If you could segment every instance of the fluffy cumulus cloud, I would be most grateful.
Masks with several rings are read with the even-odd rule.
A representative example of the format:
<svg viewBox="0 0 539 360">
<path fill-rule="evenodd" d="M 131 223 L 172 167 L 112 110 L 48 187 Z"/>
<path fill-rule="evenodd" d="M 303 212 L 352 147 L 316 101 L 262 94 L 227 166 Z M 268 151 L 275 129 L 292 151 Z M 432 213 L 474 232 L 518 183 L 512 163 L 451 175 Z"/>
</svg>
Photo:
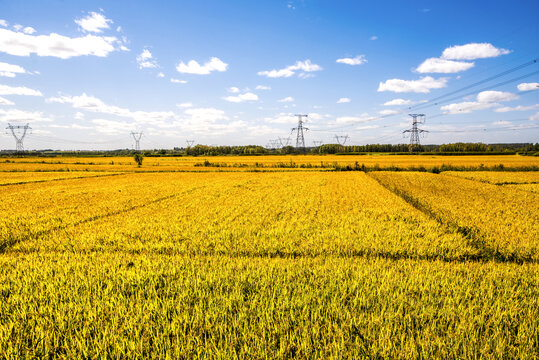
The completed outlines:
<svg viewBox="0 0 539 360">
<path fill-rule="evenodd" d="M 524 111 L 533 110 L 539 108 L 539 104 L 533 104 L 535 105 L 524 106 L 520 105 L 513 107 L 508 107 L 506 106 L 495 109 L 495 112 L 503 112 L 520 111 Z"/>
<path fill-rule="evenodd" d="M 87 35 L 82 37 L 76 37 L 72 38 L 54 33 L 47 35 L 31 35 L 6 29 L 0 29 L 0 51 L 15 56 L 27 56 L 34 54 L 41 56 L 50 56 L 65 59 L 77 56 L 91 56 L 105 57 L 110 53 L 116 50 L 126 49 L 116 37 L 106 36 Z"/>
<path fill-rule="evenodd" d="M 94 127 L 96 131 L 106 135 L 114 135 L 125 134 L 129 130 L 136 130 L 136 124 L 131 122 L 119 121 L 107 119 L 94 119 L 90 121 L 97 126 Z"/>
<path fill-rule="evenodd" d="M 505 49 L 501 48 L 497 48 L 489 43 L 469 43 L 469 44 L 453 46 L 445 49 L 442 54 L 442 59 L 461 60 L 472 60 L 476 59 L 497 57 L 503 55 L 508 54 L 512 51 Z"/>
<path fill-rule="evenodd" d="M 3 62 L 0 62 L 0 76 L 9 77 L 14 77 L 18 74 L 22 74 L 27 73 L 25 69 L 20 66 L 7 63 Z"/>
<path fill-rule="evenodd" d="M 211 59 L 202 65 L 195 60 L 191 60 L 186 64 L 183 62 L 177 65 L 176 70 L 181 73 L 193 74 L 202 75 L 207 75 L 215 71 L 219 72 L 223 72 L 227 70 L 228 65 L 216 57 L 212 57 Z"/>
<path fill-rule="evenodd" d="M 259 97 L 255 94 L 251 92 L 245 92 L 247 93 L 239 94 L 234 96 L 230 96 L 224 97 L 224 101 L 225 100 L 229 102 L 239 103 L 249 101 L 257 101 Z"/>
<path fill-rule="evenodd" d="M 25 87 L 13 87 L 6 85 L 1 85 L 0 83 L 0 95 L 16 95 L 37 96 L 42 96 L 42 94 L 40 91 Z"/>
<path fill-rule="evenodd" d="M 519 91 L 524 91 L 539 90 L 539 83 L 522 83 L 517 86 L 517 87 Z"/>
<path fill-rule="evenodd" d="M 240 91 L 241 90 L 237 87 L 233 87 L 235 86 L 228 88 L 227 91 L 231 93 L 239 93 Z"/>
<path fill-rule="evenodd" d="M 139 66 L 139 69 L 148 68 L 156 68 L 158 67 L 157 62 L 155 58 L 153 58 L 152 54 L 148 49 L 144 49 L 136 58 L 137 62 Z"/>
<path fill-rule="evenodd" d="M 380 82 L 378 92 L 389 91 L 399 93 L 413 92 L 418 93 L 429 93 L 431 89 L 437 89 L 446 87 L 447 78 L 440 78 L 436 79 L 430 76 L 426 76 L 416 80 L 390 79 L 384 82 Z"/>
<path fill-rule="evenodd" d="M 291 113 L 280 113 L 272 117 L 265 117 L 264 120 L 266 122 L 276 124 L 293 124 L 297 123 L 297 118 Z"/>
<path fill-rule="evenodd" d="M 47 102 L 54 103 L 71 104 L 73 108 L 98 113 L 112 115 L 125 118 L 129 118 L 137 122 L 159 125 L 163 125 L 175 118 L 175 114 L 170 111 L 157 111 L 153 112 L 139 111 L 132 111 L 126 108 L 106 104 L 101 100 L 95 97 L 87 95 L 84 93 L 79 96 L 65 96 L 55 97 L 47 99 Z"/>
<path fill-rule="evenodd" d="M 5 27 L 9 26 L 8 25 L 8 22 L 6 20 L 2 19 L 0 19 L 0 26 Z"/>
<path fill-rule="evenodd" d="M 367 58 L 366 60 L 365 55 L 357 55 L 356 57 L 350 58 L 341 58 L 336 60 L 337 63 L 340 63 L 350 65 L 360 65 L 366 63 L 367 63 Z"/>
<path fill-rule="evenodd" d="M 95 12 L 90 12 L 87 16 L 80 19 L 76 19 L 75 22 L 79 26 L 81 30 L 85 32 L 102 33 L 106 29 L 110 28 L 109 24 L 111 24 L 114 22 L 111 20 L 106 18 L 103 14 Z"/>
<path fill-rule="evenodd" d="M 294 98 L 290 96 L 283 98 L 278 100 L 278 102 L 293 102 L 294 100 Z"/>
<path fill-rule="evenodd" d="M 364 123 L 372 121 L 379 119 L 378 117 L 371 116 L 367 113 L 363 113 L 358 116 L 345 116 L 337 117 L 335 123 L 340 125 L 341 124 L 347 124 Z"/>
<path fill-rule="evenodd" d="M 465 114 L 473 112 L 473 111 L 482 110 L 499 107 L 502 106 L 498 103 L 518 99 L 517 95 L 509 92 L 495 91 L 483 91 L 478 94 L 475 101 L 468 101 L 459 103 L 455 103 L 443 106 L 441 108 L 442 111 L 447 114 Z"/>
<path fill-rule="evenodd" d="M 467 62 L 450 60 L 437 58 L 428 58 L 420 65 L 415 69 L 416 72 L 423 73 L 455 73 L 467 70 L 475 66 L 473 62 Z"/>
<path fill-rule="evenodd" d="M 383 105 L 386 106 L 395 106 L 408 105 L 413 104 L 413 101 L 411 100 L 407 100 L 399 98 L 385 102 Z"/>
<path fill-rule="evenodd" d="M 337 100 L 338 105 L 340 103 L 347 103 L 351 102 L 351 99 L 346 97 L 344 97 Z"/>
<path fill-rule="evenodd" d="M 284 77 L 286 78 L 294 76 L 299 70 L 298 76 L 302 78 L 310 77 L 311 74 L 307 73 L 324 70 L 320 65 L 314 64 L 308 59 L 304 61 L 298 61 L 293 65 L 288 66 L 282 69 L 275 69 L 267 71 L 262 71 L 258 72 L 258 75 L 267 77 L 272 78 L 280 78 Z"/>
<path fill-rule="evenodd" d="M 518 95 L 509 92 L 497 91 L 482 91 L 484 92 L 480 92 L 477 96 L 477 101 L 482 103 L 501 102 L 514 100 L 518 99 Z"/>
<path fill-rule="evenodd" d="M 387 116 L 390 115 L 394 115 L 400 113 L 400 112 L 396 110 L 392 110 L 388 109 L 386 110 L 382 110 L 378 112 L 380 113 L 378 114 Z"/>
<path fill-rule="evenodd" d="M 6 105 L 4 106 L 14 105 L 14 102 L 11 101 L 5 98 L 1 97 L 0 98 L 0 105 Z"/>
<path fill-rule="evenodd" d="M 46 116 L 44 116 L 42 112 L 34 111 L 27 111 L 16 109 L 8 109 L 6 110 L 0 109 L 0 122 L 50 122 L 53 120 Z"/>
</svg>

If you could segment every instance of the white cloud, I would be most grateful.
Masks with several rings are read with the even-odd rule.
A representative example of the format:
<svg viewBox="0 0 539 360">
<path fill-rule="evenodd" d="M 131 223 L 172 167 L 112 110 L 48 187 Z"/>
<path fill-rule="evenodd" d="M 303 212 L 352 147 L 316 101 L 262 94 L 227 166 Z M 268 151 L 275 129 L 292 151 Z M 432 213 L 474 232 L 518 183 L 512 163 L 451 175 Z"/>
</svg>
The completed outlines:
<svg viewBox="0 0 539 360">
<path fill-rule="evenodd" d="M 83 113 L 81 112 L 76 112 L 76 114 L 74 116 L 75 119 L 78 120 L 84 120 L 84 116 L 85 117 Z"/>
<path fill-rule="evenodd" d="M 444 78 L 435 79 L 429 76 L 425 76 L 427 77 L 422 77 L 418 80 L 412 80 L 390 79 L 384 82 L 380 82 L 379 85 L 378 92 L 389 91 L 399 93 L 409 92 L 424 93 L 429 93 L 431 89 L 437 89 L 445 87 L 448 79 Z"/>
<path fill-rule="evenodd" d="M 271 87 L 270 86 L 258 85 L 257 85 L 255 89 L 258 90 L 271 90 Z"/>
<path fill-rule="evenodd" d="M 539 104 L 534 104 L 536 105 L 525 106 L 519 105 L 515 107 L 502 107 L 495 109 L 495 112 L 503 112 L 520 111 L 524 111 L 531 110 L 539 108 Z"/>
<path fill-rule="evenodd" d="M 499 102 L 508 101 L 518 99 L 518 95 L 509 92 L 495 91 L 482 91 L 484 92 L 480 92 L 477 96 L 477 101 L 482 103 Z"/>
<path fill-rule="evenodd" d="M 441 107 L 441 110 L 449 114 L 462 114 L 471 113 L 472 111 L 488 109 L 499 105 L 495 103 L 490 103 L 468 102 L 462 102 L 460 103 L 455 103 L 447 105 Z"/>
<path fill-rule="evenodd" d="M 442 58 L 446 59 L 459 60 L 471 60 L 483 58 L 488 58 L 497 57 L 501 55 L 509 54 L 511 51 L 506 49 L 498 48 L 489 43 L 469 43 L 471 44 L 459 45 L 450 47 L 445 49 L 442 54 Z"/>
<path fill-rule="evenodd" d="M 228 92 L 235 93 L 239 93 L 240 91 L 240 89 L 236 87 L 231 87 L 227 89 Z"/>
<path fill-rule="evenodd" d="M 293 102 L 294 100 L 294 98 L 290 96 L 289 96 L 287 97 L 286 97 L 282 99 L 278 100 L 278 102 Z"/>
<path fill-rule="evenodd" d="M 337 63 L 341 63 L 351 65 L 360 65 L 366 63 L 367 63 L 367 61 L 365 57 L 365 55 L 359 55 L 353 58 L 341 58 L 336 60 Z"/>
<path fill-rule="evenodd" d="M 522 83 L 517 86 L 517 87 L 519 91 L 524 91 L 539 90 L 539 83 Z"/>
<path fill-rule="evenodd" d="M 225 100 L 230 102 L 239 103 L 247 101 L 257 101 L 259 97 L 255 94 L 250 92 L 248 92 L 243 94 L 239 94 L 236 96 L 230 96 L 224 97 L 224 101 Z"/>
<path fill-rule="evenodd" d="M 15 77 L 17 73 L 18 74 L 22 74 L 27 73 L 25 69 L 20 66 L 16 65 L 9 64 L 4 62 L 0 62 L 0 76 L 9 77 Z"/>
<path fill-rule="evenodd" d="M 305 78 L 310 76 L 306 73 L 317 71 L 321 71 L 322 67 L 316 64 L 312 64 L 310 60 L 308 59 L 304 61 L 297 61 L 296 64 L 288 66 L 282 69 L 277 70 L 275 69 L 268 71 L 262 71 L 258 72 L 258 75 L 267 77 L 272 78 L 290 77 L 296 74 L 297 71 L 303 71 L 298 76 Z"/>
<path fill-rule="evenodd" d="M 384 115 L 392 115 L 400 113 L 399 111 L 395 110 L 385 109 L 387 110 L 383 110 L 379 111 L 379 114 Z"/>
<path fill-rule="evenodd" d="M 164 78 L 165 76 L 166 75 L 162 72 L 159 72 L 157 75 L 158 78 Z"/>
<path fill-rule="evenodd" d="M 177 104 L 178 107 L 183 108 L 189 108 L 193 106 L 194 105 L 190 102 L 187 102 L 183 103 Z"/>
<path fill-rule="evenodd" d="M 144 49 L 136 58 L 137 62 L 139 66 L 139 69 L 146 68 L 154 68 L 158 67 L 157 62 L 148 49 Z"/>
<path fill-rule="evenodd" d="M 213 123 L 219 120 L 226 120 L 230 119 L 224 114 L 226 113 L 222 110 L 211 108 L 192 108 L 185 110 L 185 114 L 190 115 L 191 119 L 199 122 L 204 122 Z"/>
<path fill-rule="evenodd" d="M 34 28 L 30 27 L 26 27 L 21 30 L 26 34 L 32 34 L 36 32 L 36 30 Z"/>
<path fill-rule="evenodd" d="M 510 101 L 518 98 L 517 95 L 512 93 L 499 91 L 483 91 L 478 94 L 475 101 L 470 101 L 458 103 L 449 104 L 441 107 L 441 110 L 449 114 L 464 114 L 479 110 L 483 110 L 497 107 L 501 106 L 498 102 Z"/>
<path fill-rule="evenodd" d="M 378 38 L 379 37 L 374 35 L 369 38 L 371 40 L 377 40 Z"/>
<path fill-rule="evenodd" d="M 339 99 L 338 99 L 337 103 L 347 103 L 351 102 L 351 99 L 349 98 L 344 97 Z"/>
<path fill-rule="evenodd" d="M 214 71 L 223 72 L 227 70 L 228 65 L 216 57 L 212 57 L 208 62 L 204 63 L 204 65 L 200 65 L 197 61 L 191 60 L 186 64 L 183 62 L 177 65 L 176 70 L 181 73 L 195 74 L 200 75 L 205 75 L 209 74 Z"/>
<path fill-rule="evenodd" d="M 184 80 L 172 78 L 171 77 L 170 82 L 174 83 L 178 83 L 185 84 L 189 82 L 186 80 Z"/>
<path fill-rule="evenodd" d="M 0 95 L 16 95 L 37 96 L 42 96 L 42 94 L 40 91 L 32 89 L 25 87 L 13 87 L 6 85 L 1 85 L 0 83 Z"/>
<path fill-rule="evenodd" d="M 539 112 L 535 114 L 531 116 L 530 116 L 529 120 L 531 121 L 535 121 L 539 120 Z"/>
<path fill-rule="evenodd" d="M 337 117 L 336 121 L 334 122 L 337 124 L 347 124 L 364 123 L 375 120 L 380 119 L 377 117 L 370 116 L 368 113 L 364 113 L 358 116 L 345 116 Z"/>
<path fill-rule="evenodd" d="M 405 105 L 409 105 L 415 103 L 411 100 L 407 100 L 399 98 L 385 102 L 383 105 L 386 106 L 396 106 Z"/>
<path fill-rule="evenodd" d="M 23 29 L 23 26 L 19 24 L 15 24 L 14 26 L 13 24 L 13 29 L 14 27 L 15 31 L 19 31 Z"/>
<path fill-rule="evenodd" d="M 272 117 L 265 117 L 264 120 L 265 122 L 277 124 L 293 124 L 297 123 L 297 118 L 291 113 L 280 113 Z"/>
<path fill-rule="evenodd" d="M 109 23 L 111 24 L 114 22 L 111 20 L 106 18 L 103 14 L 95 12 L 90 12 L 88 16 L 84 17 L 85 18 L 75 20 L 75 23 L 78 24 L 83 31 L 88 32 L 101 33 L 105 29 L 109 29 Z"/>
<path fill-rule="evenodd" d="M 90 121 L 96 125 L 95 130 L 106 135 L 110 135 L 125 134 L 129 130 L 133 130 L 137 127 L 135 123 L 131 123 L 106 119 L 94 119 Z"/>
<path fill-rule="evenodd" d="M 175 119 L 176 115 L 170 111 L 156 111 L 152 112 L 140 111 L 132 111 L 128 109 L 106 104 L 101 100 L 92 96 L 89 96 L 84 93 L 79 96 L 63 96 L 50 98 L 45 101 L 53 103 L 71 104 L 74 108 L 91 112 L 102 113 L 132 119 L 138 122 L 156 125 L 164 125 L 171 120 Z"/>
<path fill-rule="evenodd" d="M 449 60 L 437 58 L 428 58 L 420 65 L 415 69 L 416 72 L 423 73 L 454 73 L 467 70 L 474 66 L 474 62 L 466 62 Z"/>
<path fill-rule="evenodd" d="M 33 112 L 16 109 L 12 109 L 4 110 L 0 109 L 0 121 L 5 122 L 33 122 L 31 123 L 40 122 L 49 122 L 53 120 L 48 117 L 44 116 L 42 112 Z"/>
<path fill-rule="evenodd" d="M 5 29 L 0 29 L 0 52 L 4 52 L 16 56 L 28 56 L 34 53 L 39 56 L 51 56 L 66 59 L 77 56 L 91 55 L 101 57 L 105 57 L 112 51 L 118 50 L 115 46 L 121 42 L 115 37 L 111 37 L 88 35 L 81 37 L 72 38 L 53 33 L 46 35 L 41 35 L 35 36 L 9 30 Z"/>
<path fill-rule="evenodd" d="M 0 26 L 5 27 L 9 26 L 8 25 L 8 22 L 6 20 L 0 19 Z"/>
<path fill-rule="evenodd" d="M 14 105 L 14 102 L 11 101 L 5 98 L 1 97 L 0 98 L 0 105 Z"/>
</svg>

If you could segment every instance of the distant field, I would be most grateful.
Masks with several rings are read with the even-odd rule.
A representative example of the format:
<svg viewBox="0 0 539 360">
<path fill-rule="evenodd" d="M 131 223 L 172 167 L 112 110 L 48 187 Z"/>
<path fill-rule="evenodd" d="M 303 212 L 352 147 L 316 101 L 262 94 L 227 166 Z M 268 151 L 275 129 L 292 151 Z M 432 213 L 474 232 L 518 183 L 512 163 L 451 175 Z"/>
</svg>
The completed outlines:
<svg viewBox="0 0 539 360">
<path fill-rule="evenodd" d="M 132 157 L 59 157 L 45 158 L 41 157 L 7 158 L 0 158 L 0 172 L 5 171 L 110 171 L 115 172 L 136 171 L 236 171 L 257 169 L 264 170 L 292 170 L 303 165 L 321 169 L 332 168 L 337 164 L 341 166 L 360 164 L 369 167 L 398 167 L 402 168 L 419 167 L 431 168 L 447 165 L 469 168 L 485 167 L 490 168 L 501 165 L 511 168 L 539 167 L 539 157 L 513 155 L 449 156 L 412 155 L 282 155 L 280 156 L 243 156 L 177 157 L 145 157 L 141 167 L 136 167 Z M 208 166 L 204 166 L 205 161 L 209 162 Z"/>
<path fill-rule="evenodd" d="M 508 358 L 537 359 L 539 326 L 539 193 L 524 187 L 535 186 L 538 172 L 447 172 L 439 174 L 406 171 L 340 172 L 327 168 L 271 168 L 272 164 L 287 163 L 354 162 L 406 166 L 437 166 L 451 163 L 460 166 L 534 166 L 538 158 L 511 156 L 440 157 L 402 156 L 207 157 L 213 163 L 226 163 L 233 167 L 194 166 L 205 158 L 146 158 L 140 169 L 128 158 L 9 159 L 10 163 L 0 162 L 0 318 L 0 358 L 42 357 L 85 358 L 192 358 L 198 356 L 221 358 Z M 254 172 L 233 163 L 256 167 L 255 162 L 279 172 Z M 62 164 L 39 163 L 63 160 Z"/>
</svg>

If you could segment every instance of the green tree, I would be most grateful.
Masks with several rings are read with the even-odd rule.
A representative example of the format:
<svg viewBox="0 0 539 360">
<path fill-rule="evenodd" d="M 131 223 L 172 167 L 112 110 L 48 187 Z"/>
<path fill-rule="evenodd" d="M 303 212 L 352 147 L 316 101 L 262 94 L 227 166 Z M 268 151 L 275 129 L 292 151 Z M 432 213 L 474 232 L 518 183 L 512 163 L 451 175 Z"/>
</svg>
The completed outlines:
<svg viewBox="0 0 539 360">
<path fill-rule="evenodd" d="M 134 156 L 134 160 L 137 164 L 139 168 L 142 165 L 143 159 L 144 158 L 142 154 L 138 153 L 135 153 Z"/>
</svg>

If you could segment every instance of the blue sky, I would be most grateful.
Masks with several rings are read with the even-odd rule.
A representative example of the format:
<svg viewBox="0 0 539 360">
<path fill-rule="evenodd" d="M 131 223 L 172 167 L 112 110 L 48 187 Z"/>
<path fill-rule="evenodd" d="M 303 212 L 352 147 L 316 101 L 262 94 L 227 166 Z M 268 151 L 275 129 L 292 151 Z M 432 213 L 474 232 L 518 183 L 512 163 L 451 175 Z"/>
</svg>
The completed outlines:
<svg viewBox="0 0 539 360">
<path fill-rule="evenodd" d="M 142 131 L 141 148 L 168 148 L 185 146 L 187 139 L 207 145 L 268 144 L 269 140 L 292 137 L 297 113 L 308 114 L 306 145 L 318 141 L 335 144 L 335 136 L 349 135 L 348 144 L 407 143 L 401 132 L 410 126 L 409 113 L 426 113 L 427 121 L 421 128 L 429 131 L 422 143 L 443 143 L 460 141 L 503 142 L 539 142 L 539 64 L 530 62 L 539 57 L 538 1 L 479 1 L 267 1 L 18 1 L 0 1 L 0 125 L 31 123 L 32 131 L 25 140 L 25 149 L 112 149 L 133 147 L 132 131 Z M 7 131 L 0 137 L 0 149 L 13 149 L 16 143 Z M 525 64 L 522 68 L 461 92 L 456 91 Z"/>
</svg>

